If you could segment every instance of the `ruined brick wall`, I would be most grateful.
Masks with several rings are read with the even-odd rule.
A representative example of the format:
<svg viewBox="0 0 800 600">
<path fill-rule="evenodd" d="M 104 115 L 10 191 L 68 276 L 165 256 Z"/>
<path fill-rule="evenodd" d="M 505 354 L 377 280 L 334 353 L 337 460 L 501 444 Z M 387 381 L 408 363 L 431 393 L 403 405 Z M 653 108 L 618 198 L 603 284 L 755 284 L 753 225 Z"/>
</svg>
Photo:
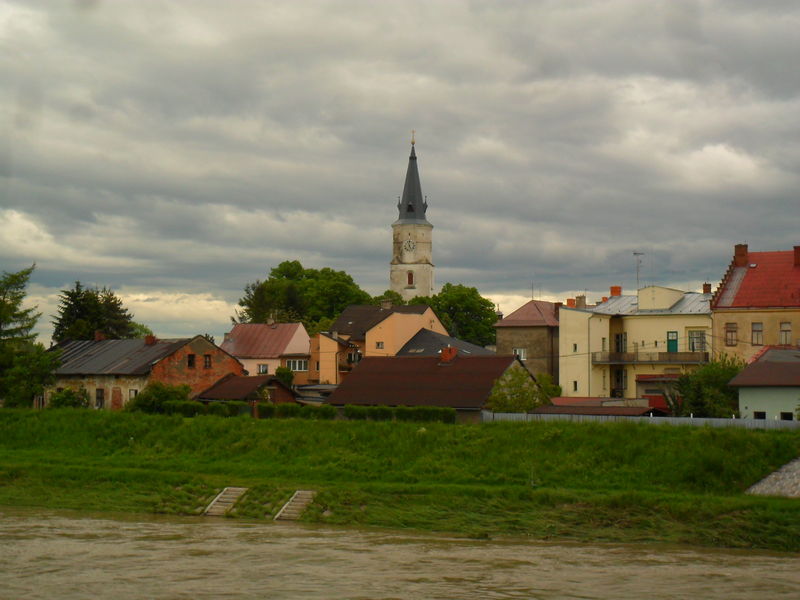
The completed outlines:
<svg viewBox="0 0 800 600">
<path fill-rule="evenodd" d="M 71 389 L 78 391 L 82 386 L 88 393 L 90 407 L 117 410 L 122 409 L 129 400 L 144 389 L 147 383 L 147 376 L 117 375 L 96 375 L 92 376 L 64 376 L 58 377 L 53 386 L 48 387 L 45 391 L 45 399 L 48 404 L 53 393 L 60 389 Z M 98 390 L 101 390 L 102 402 L 98 398 Z"/>
<path fill-rule="evenodd" d="M 172 385 L 178 385 L 185 384 L 191 387 L 191 398 L 207 389 L 222 378 L 229 374 L 244 375 L 244 368 L 240 362 L 204 338 L 197 337 L 171 355 L 158 362 L 152 369 L 150 380 Z M 193 355 L 193 363 L 189 358 Z"/>
</svg>

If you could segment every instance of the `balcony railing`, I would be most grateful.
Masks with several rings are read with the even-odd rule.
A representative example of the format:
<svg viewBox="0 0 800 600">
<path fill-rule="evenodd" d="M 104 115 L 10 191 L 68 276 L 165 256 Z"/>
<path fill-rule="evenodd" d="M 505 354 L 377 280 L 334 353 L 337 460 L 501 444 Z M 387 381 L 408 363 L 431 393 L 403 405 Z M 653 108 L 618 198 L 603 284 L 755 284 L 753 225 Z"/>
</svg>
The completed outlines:
<svg viewBox="0 0 800 600">
<path fill-rule="evenodd" d="M 650 352 L 596 352 L 592 353 L 592 364 L 617 364 L 648 363 L 652 364 L 665 363 L 696 364 L 707 363 L 710 355 L 706 352 Z"/>
</svg>

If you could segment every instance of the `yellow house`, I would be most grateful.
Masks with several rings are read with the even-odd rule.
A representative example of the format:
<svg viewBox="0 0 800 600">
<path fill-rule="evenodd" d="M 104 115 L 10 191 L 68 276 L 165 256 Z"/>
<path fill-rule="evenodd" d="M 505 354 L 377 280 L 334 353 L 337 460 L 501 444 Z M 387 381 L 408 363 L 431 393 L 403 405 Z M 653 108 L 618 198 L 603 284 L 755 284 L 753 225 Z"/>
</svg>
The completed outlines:
<svg viewBox="0 0 800 600">
<path fill-rule="evenodd" d="M 352 305 L 347 307 L 331 326 L 331 330 L 312 336 L 309 383 L 323 383 L 338 384 L 361 358 L 367 356 L 394 356 L 421 329 L 427 329 L 445 335 L 449 335 L 433 310 L 426 305 L 392 306 L 389 302 L 381 305 Z"/>
<path fill-rule="evenodd" d="M 711 298 L 710 285 L 705 283 L 703 293 L 687 292 L 659 286 L 649 286 L 638 290 L 637 295 L 623 295 L 620 286 L 611 287 L 611 296 L 599 304 L 580 308 L 562 307 L 560 313 L 559 352 L 559 380 L 565 397 L 594 397 L 651 398 L 653 407 L 663 404 L 663 385 L 708 361 L 712 322 L 709 302 Z"/>
</svg>

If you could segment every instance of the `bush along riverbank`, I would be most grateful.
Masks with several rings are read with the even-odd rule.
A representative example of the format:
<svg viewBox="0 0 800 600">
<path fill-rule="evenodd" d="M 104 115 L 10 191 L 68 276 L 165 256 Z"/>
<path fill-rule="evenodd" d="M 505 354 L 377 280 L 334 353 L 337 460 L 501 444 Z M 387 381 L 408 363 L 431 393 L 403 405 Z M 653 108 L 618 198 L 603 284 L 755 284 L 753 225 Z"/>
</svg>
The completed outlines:
<svg viewBox="0 0 800 600">
<path fill-rule="evenodd" d="M 800 551 L 800 500 L 745 496 L 742 491 L 800 453 L 800 432 L 609 424 L 547 423 L 499 423 L 476 425 L 401 422 L 193 417 L 66 409 L 42 411 L 0 410 L 0 505 L 97 510 L 198 514 L 224 485 L 250 488 L 231 516 L 270 519 L 296 488 L 320 491 L 302 520 L 313 522 L 443 531 L 477 537 L 510 535 L 536 538 L 626 542 L 657 541 L 700 545 Z"/>
</svg>

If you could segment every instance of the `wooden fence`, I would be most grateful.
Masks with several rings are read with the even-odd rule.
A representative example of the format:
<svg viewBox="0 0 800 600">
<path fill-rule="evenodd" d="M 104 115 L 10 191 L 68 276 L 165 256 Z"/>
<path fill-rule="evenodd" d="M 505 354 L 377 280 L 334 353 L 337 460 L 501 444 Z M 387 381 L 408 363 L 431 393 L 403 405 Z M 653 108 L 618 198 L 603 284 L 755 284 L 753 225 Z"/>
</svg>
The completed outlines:
<svg viewBox="0 0 800 600">
<path fill-rule="evenodd" d="M 490 411 L 482 411 L 481 418 L 482 422 L 509 421 L 560 421 L 583 422 L 626 422 L 659 425 L 679 425 L 700 427 L 704 426 L 717 427 L 734 427 L 771 430 L 778 429 L 795 429 L 800 428 L 800 421 L 753 419 L 669 417 L 643 417 L 592 415 L 554 414 L 498 413 L 494 413 Z"/>
</svg>

